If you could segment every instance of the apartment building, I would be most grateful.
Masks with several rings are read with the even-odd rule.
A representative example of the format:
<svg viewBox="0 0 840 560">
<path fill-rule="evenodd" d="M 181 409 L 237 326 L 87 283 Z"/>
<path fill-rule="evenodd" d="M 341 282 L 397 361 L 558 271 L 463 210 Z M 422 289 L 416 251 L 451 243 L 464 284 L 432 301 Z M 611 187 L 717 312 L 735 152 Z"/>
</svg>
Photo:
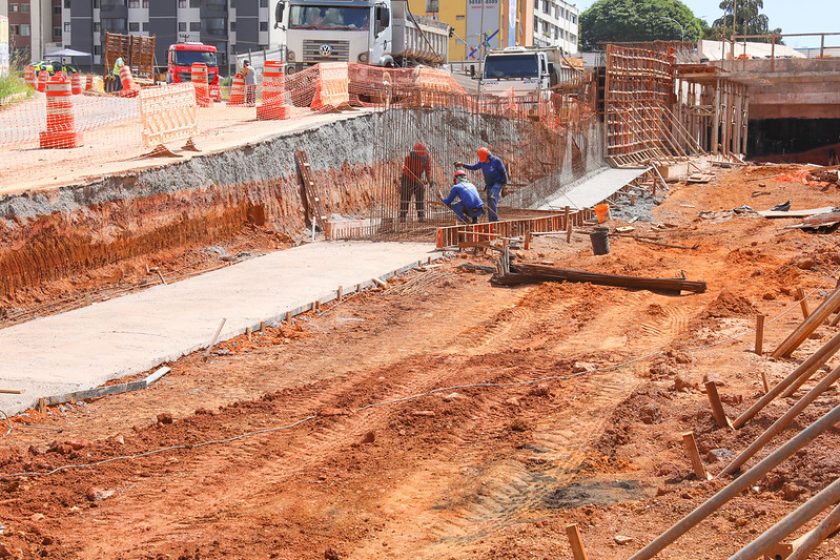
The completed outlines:
<svg viewBox="0 0 840 560">
<path fill-rule="evenodd" d="M 276 46 L 278 40 L 275 36 L 271 6 L 275 2 L 268 0 L 63 0 L 62 37 L 64 46 L 93 54 L 92 61 L 93 66 L 101 64 L 103 57 L 102 46 L 106 32 L 156 36 L 156 60 L 159 67 L 166 66 L 168 47 L 177 42 L 199 42 L 217 46 L 220 67 L 229 66 L 234 54 Z"/>
<path fill-rule="evenodd" d="M 454 32 L 449 45 L 449 61 L 472 61 L 480 59 L 486 50 L 502 47 L 518 45 L 529 46 L 533 44 L 533 34 L 534 0 L 409 0 L 409 7 L 415 15 L 423 15 L 435 18 L 450 25 Z"/>
<path fill-rule="evenodd" d="M 11 56 L 18 61 L 38 61 L 58 43 L 62 40 L 60 36 L 56 37 L 56 29 L 60 30 L 61 22 L 61 0 L 0 0 L 0 14 L 7 15 L 9 22 L 9 39 Z"/>
<path fill-rule="evenodd" d="M 535 0 L 534 15 L 534 45 L 539 46 L 558 46 L 566 53 L 573 54 L 578 52 L 579 23 L 579 10 L 575 5 L 563 0 Z"/>
</svg>

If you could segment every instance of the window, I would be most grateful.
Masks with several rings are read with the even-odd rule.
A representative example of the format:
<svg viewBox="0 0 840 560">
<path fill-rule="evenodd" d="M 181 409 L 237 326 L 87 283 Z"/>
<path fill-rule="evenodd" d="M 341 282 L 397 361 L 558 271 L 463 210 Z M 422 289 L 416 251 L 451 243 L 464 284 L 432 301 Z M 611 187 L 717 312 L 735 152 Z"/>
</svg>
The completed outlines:
<svg viewBox="0 0 840 560">
<path fill-rule="evenodd" d="M 68 9 L 71 8 L 71 0 L 64 0 L 64 8 Z"/>
<path fill-rule="evenodd" d="M 149 25 L 149 23 L 147 22 L 143 22 L 142 25 L 142 30 L 145 31 L 143 32 L 148 31 Z"/>
<path fill-rule="evenodd" d="M 69 22 L 64 22 L 63 26 L 64 32 L 71 32 L 71 23 Z"/>
<path fill-rule="evenodd" d="M 142 7 L 148 9 L 149 7 L 149 0 L 142 0 Z"/>
<path fill-rule="evenodd" d="M 268 0 L 260 0 L 260 2 L 259 6 L 262 8 L 267 8 L 268 6 Z"/>
<path fill-rule="evenodd" d="M 426 3 L 426 12 L 433 13 L 437 13 L 439 10 L 439 0 L 427 0 Z"/>
<path fill-rule="evenodd" d="M 23 13 L 29 13 L 30 11 L 30 5 L 28 4 L 21 4 L 20 7 L 20 12 Z"/>
<path fill-rule="evenodd" d="M 93 54 L 96 55 L 101 55 L 102 48 L 101 45 L 94 45 L 93 48 Z"/>
<path fill-rule="evenodd" d="M 577 15 L 573 14 L 572 13 L 571 18 L 572 23 L 577 23 Z"/>
<path fill-rule="evenodd" d="M 25 37 L 31 36 L 30 35 L 30 25 L 28 24 L 20 24 L 19 28 L 20 30 L 20 36 Z"/>
<path fill-rule="evenodd" d="M 139 32 L 140 30 L 140 23 L 138 22 L 129 22 L 129 26 L 128 27 L 129 31 L 134 32 Z"/>
<path fill-rule="evenodd" d="M 182 32 L 186 31 L 187 29 L 187 23 L 185 22 L 179 22 L 178 25 L 178 30 Z"/>
<path fill-rule="evenodd" d="M 190 7 L 193 8 L 200 8 L 200 0 L 190 0 Z"/>
<path fill-rule="evenodd" d="M 101 23 L 99 22 L 94 22 L 93 25 L 93 31 L 96 32 L 101 32 Z M 64 25 L 68 25 L 70 24 L 66 24 Z"/>
<path fill-rule="evenodd" d="M 93 0 L 93 8 L 100 8 L 100 0 Z"/>
<path fill-rule="evenodd" d="M 58 27 L 53 27 L 53 37 L 57 39 L 61 37 L 62 33 L 62 30 L 60 26 L 56 26 Z"/>
<path fill-rule="evenodd" d="M 187 6 L 187 0 L 179 0 L 179 8 L 186 8 Z"/>
<path fill-rule="evenodd" d="M 262 31 L 268 31 L 268 22 L 265 21 L 261 21 L 259 24 L 259 30 Z"/>
<path fill-rule="evenodd" d="M 52 12 L 54 16 L 61 16 L 62 12 L 62 10 L 61 6 L 54 6 Z"/>
<path fill-rule="evenodd" d="M 128 0 L 128 7 L 131 8 L 139 8 L 140 6 L 140 0 Z"/>
<path fill-rule="evenodd" d="M 17 12 L 19 11 L 19 7 L 18 4 L 10 4 L 9 7 L 10 12 L 13 13 Z"/>
<path fill-rule="evenodd" d="M 199 22 L 190 22 L 189 26 L 189 30 L 192 32 L 199 32 L 201 29 L 201 23 Z"/>
<path fill-rule="evenodd" d="M 230 24 L 230 31 L 232 32 L 236 31 L 236 21 L 231 21 Z"/>
<path fill-rule="evenodd" d="M 367 8 L 355 7 L 339 7 L 303 6 L 291 5 L 289 29 L 330 30 L 367 30 L 370 22 L 370 13 Z"/>
</svg>

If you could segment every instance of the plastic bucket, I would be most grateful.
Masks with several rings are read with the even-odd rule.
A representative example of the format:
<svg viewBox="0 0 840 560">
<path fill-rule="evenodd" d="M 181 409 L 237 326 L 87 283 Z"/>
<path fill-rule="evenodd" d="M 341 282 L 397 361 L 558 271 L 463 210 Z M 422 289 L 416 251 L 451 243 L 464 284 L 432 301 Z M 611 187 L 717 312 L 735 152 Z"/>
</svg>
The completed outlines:
<svg viewBox="0 0 840 560">
<path fill-rule="evenodd" d="M 597 227 L 590 235 L 593 252 L 596 255 L 605 255 L 610 252 L 609 241 L 609 228 L 603 227 Z"/>
<path fill-rule="evenodd" d="M 595 206 L 594 210 L 599 224 L 603 223 L 609 219 L 610 215 L 610 208 L 608 203 L 602 203 Z"/>
</svg>

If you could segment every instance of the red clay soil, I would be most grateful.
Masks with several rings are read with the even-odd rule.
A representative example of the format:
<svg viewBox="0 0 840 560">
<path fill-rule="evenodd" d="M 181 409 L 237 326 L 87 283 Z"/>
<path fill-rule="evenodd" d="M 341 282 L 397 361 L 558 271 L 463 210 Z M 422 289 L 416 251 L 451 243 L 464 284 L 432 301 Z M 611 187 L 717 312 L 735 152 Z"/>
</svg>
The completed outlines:
<svg viewBox="0 0 840 560">
<path fill-rule="evenodd" d="M 148 390 L 17 417 L 0 453 L 0 540 L 7 557 L 81 559 L 174 559 L 571 558 L 564 526 L 577 522 L 591 558 L 623 560 L 724 485 L 725 480 L 696 481 L 681 446 L 680 433 L 693 430 L 709 471 L 718 473 L 726 457 L 743 449 L 790 404 L 775 402 L 740 431 L 716 430 L 701 383 L 707 375 L 717 378 L 726 411 L 733 417 L 761 395 L 761 371 L 775 383 L 839 329 L 823 325 L 788 361 L 752 354 L 754 314 L 767 314 L 765 350 L 772 350 L 801 320 L 795 289 L 805 288 L 812 308 L 835 284 L 840 261 L 837 234 L 819 235 L 781 229 L 786 222 L 727 212 L 744 204 L 763 209 L 790 198 L 796 207 L 826 206 L 837 195 L 799 184 L 777 182 L 778 168 L 745 168 L 708 185 L 676 186 L 656 212 L 657 222 L 677 225 L 666 229 L 635 223 L 636 233 L 699 249 L 669 249 L 625 238 L 614 238 L 612 254 L 594 258 L 587 238 L 539 238 L 521 260 L 610 272 L 707 280 L 707 293 L 677 297 L 581 284 L 549 284 L 511 289 L 490 287 L 488 275 L 460 270 L 461 263 L 491 264 L 486 257 L 455 258 L 440 267 L 406 276 L 385 290 L 363 294 L 284 327 L 223 343 L 208 362 L 195 354 L 172 364 L 172 373 Z M 725 559 L 840 474 L 840 433 L 826 434 L 659 555 L 664 559 Z M 816 402 L 770 449 L 837 403 L 839 394 L 833 389 Z M 840 558 L 840 544 L 835 537 L 811 557 L 820 560 Z"/>
</svg>

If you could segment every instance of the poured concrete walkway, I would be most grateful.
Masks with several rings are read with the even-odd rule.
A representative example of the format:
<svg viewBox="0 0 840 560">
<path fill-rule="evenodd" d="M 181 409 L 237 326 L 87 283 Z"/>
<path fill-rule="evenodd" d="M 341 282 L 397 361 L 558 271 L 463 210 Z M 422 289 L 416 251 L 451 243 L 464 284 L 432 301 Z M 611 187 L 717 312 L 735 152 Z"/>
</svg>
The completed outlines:
<svg viewBox="0 0 840 560">
<path fill-rule="evenodd" d="M 43 318 L 0 330 L 0 387 L 25 389 L 23 395 L 0 395 L 0 410 L 12 414 L 34 404 L 38 398 L 95 387 L 110 379 L 141 372 L 205 347 L 211 340 L 222 319 L 227 319 L 219 340 L 229 339 L 264 321 L 279 321 L 289 312 L 295 314 L 308 309 L 315 300 L 323 302 L 333 299 L 339 286 L 348 294 L 359 285 L 370 285 L 374 277 L 383 279 L 433 256 L 431 244 L 344 242 L 311 244 L 263 256 L 166 286 L 162 285 L 140 292 L 57 315 Z"/>
</svg>

